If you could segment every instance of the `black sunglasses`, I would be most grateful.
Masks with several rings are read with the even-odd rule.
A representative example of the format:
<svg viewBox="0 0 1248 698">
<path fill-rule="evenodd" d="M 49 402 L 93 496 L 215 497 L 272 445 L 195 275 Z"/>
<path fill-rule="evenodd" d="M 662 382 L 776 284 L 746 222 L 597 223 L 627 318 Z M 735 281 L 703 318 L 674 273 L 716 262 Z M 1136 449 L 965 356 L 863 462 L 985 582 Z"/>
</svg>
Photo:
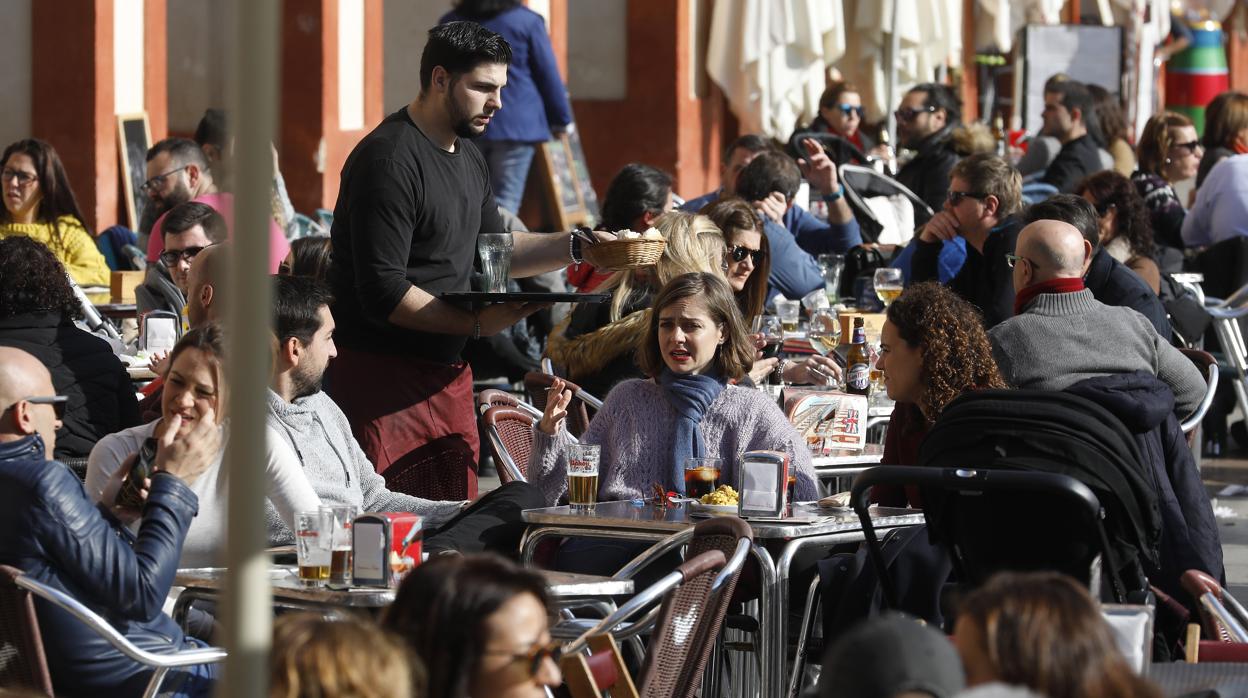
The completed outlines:
<svg viewBox="0 0 1248 698">
<path fill-rule="evenodd" d="M 950 190 L 947 194 L 947 199 L 951 205 L 956 206 L 960 204 L 964 198 L 971 198 L 983 201 L 989 195 L 984 193 L 972 192 L 963 192 Z"/>
<path fill-rule="evenodd" d="M 61 395 L 53 396 L 34 396 L 22 398 L 3 410 L 6 412 L 16 406 L 16 404 L 24 401 L 33 404 L 45 404 L 50 405 L 54 408 L 55 415 L 58 420 L 63 419 L 68 397 Z"/>
<path fill-rule="evenodd" d="M 839 104 L 825 105 L 829 109 L 838 110 L 846 117 L 856 113 L 859 118 L 864 118 L 864 107 L 841 103 Z"/>
<path fill-rule="evenodd" d="M 160 254 L 160 259 L 166 266 L 171 268 L 177 264 L 180 260 L 190 262 L 206 247 L 193 246 L 180 250 L 166 250 Z"/>
<path fill-rule="evenodd" d="M 933 113 L 937 110 L 936 106 L 929 105 L 918 109 L 909 108 L 899 109 L 894 112 L 894 115 L 898 121 L 909 122 L 920 114 L 927 113 Z"/>
<path fill-rule="evenodd" d="M 484 654 L 507 655 L 515 662 L 524 662 L 530 677 L 536 677 L 544 660 L 549 659 L 557 665 L 562 655 L 562 644 L 556 640 L 546 643 L 536 645 L 527 652 L 519 654 L 512 654 L 508 652 L 484 652 Z"/>
<path fill-rule="evenodd" d="M 735 246 L 729 250 L 729 254 L 734 262 L 741 262 L 745 260 L 747 256 L 752 258 L 755 265 L 759 264 L 766 254 L 762 249 L 752 249 L 742 246 Z"/>
<path fill-rule="evenodd" d="M 1199 140 L 1193 140 L 1193 141 L 1182 143 L 1175 143 L 1170 146 L 1173 148 L 1185 148 L 1190 152 L 1195 153 L 1196 151 L 1201 145 Z"/>
</svg>

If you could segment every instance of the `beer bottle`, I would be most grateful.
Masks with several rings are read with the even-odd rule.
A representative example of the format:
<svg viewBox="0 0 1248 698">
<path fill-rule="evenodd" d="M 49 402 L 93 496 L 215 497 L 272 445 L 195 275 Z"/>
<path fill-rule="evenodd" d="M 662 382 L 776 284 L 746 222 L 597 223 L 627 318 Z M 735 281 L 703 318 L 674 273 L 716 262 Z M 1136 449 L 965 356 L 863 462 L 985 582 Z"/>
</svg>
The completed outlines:
<svg viewBox="0 0 1248 698">
<path fill-rule="evenodd" d="M 870 355 L 866 344 L 864 322 L 862 317 L 855 317 L 852 334 L 852 342 L 847 355 L 846 392 L 867 396 L 870 390 Z"/>
<path fill-rule="evenodd" d="M 1004 124 L 1004 120 L 1001 113 L 997 112 L 992 122 L 992 133 L 994 140 L 996 156 L 1003 158 L 1007 158 L 1008 154 L 1008 139 Z"/>
</svg>

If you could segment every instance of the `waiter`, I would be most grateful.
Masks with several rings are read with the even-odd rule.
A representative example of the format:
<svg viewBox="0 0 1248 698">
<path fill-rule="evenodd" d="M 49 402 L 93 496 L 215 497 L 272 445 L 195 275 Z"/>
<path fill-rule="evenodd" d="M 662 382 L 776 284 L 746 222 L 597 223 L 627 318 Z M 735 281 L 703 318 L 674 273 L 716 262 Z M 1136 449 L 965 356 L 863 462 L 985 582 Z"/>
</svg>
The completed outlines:
<svg viewBox="0 0 1248 698">
<path fill-rule="evenodd" d="M 357 145 L 344 164 L 331 234 L 337 358 L 328 368 L 328 390 L 349 418 L 354 435 L 379 472 L 386 473 L 390 488 L 434 499 L 459 499 L 475 497 L 478 448 L 471 369 L 459 357 L 467 338 L 492 335 L 545 306 L 541 304 L 501 303 L 473 311 L 439 300 L 440 293 L 468 291 L 478 234 L 505 232 L 489 183 L 486 161 L 469 139 L 484 132 L 493 114 L 502 107 L 500 93 L 505 84 L 512 50 L 501 36 L 473 22 L 453 22 L 432 28 L 420 62 L 420 95 L 403 109 L 389 116 Z M 579 241 L 570 235 L 516 233 L 511 266 L 512 276 L 523 277 L 560 268 L 579 259 Z"/>
</svg>

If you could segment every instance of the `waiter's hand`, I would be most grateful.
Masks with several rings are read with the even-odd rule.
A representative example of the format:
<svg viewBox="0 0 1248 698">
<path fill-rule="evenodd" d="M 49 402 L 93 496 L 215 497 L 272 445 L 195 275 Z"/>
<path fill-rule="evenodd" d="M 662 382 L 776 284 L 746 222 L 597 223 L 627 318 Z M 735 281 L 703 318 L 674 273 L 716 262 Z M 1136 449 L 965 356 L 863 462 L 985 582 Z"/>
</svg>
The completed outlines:
<svg viewBox="0 0 1248 698">
<path fill-rule="evenodd" d="M 492 336 L 511 326 L 528 316 L 540 310 L 551 307 L 553 303 L 532 303 L 511 302 L 490 305 L 484 308 L 477 317 L 480 324 L 480 337 Z"/>
</svg>

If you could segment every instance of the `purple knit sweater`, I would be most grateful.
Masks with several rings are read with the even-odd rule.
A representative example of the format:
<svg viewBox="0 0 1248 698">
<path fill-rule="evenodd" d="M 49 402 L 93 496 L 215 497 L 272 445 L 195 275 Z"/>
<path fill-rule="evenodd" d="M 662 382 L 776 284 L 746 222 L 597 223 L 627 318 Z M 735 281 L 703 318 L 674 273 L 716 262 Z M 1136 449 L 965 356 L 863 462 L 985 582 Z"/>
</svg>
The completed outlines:
<svg viewBox="0 0 1248 698">
<path fill-rule="evenodd" d="M 648 496 L 651 483 L 666 483 L 671 470 L 670 460 L 676 415 L 657 384 L 650 380 L 632 379 L 614 386 L 580 442 L 601 445 L 598 501 L 624 500 Z M 757 389 L 729 385 L 709 407 L 700 425 L 707 455 L 725 459 L 720 482 L 737 487 L 740 456 L 745 451 L 772 450 L 787 452 L 797 475 L 796 496 L 800 502 L 817 498 L 817 487 L 808 447 L 774 402 Z M 543 492 L 549 505 L 554 505 L 567 490 L 567 447 L 573 440 L 563 429 L 551 437 L 535 427 L 533 449 L 528 466 L 529 480 Z"/>
</svg>

